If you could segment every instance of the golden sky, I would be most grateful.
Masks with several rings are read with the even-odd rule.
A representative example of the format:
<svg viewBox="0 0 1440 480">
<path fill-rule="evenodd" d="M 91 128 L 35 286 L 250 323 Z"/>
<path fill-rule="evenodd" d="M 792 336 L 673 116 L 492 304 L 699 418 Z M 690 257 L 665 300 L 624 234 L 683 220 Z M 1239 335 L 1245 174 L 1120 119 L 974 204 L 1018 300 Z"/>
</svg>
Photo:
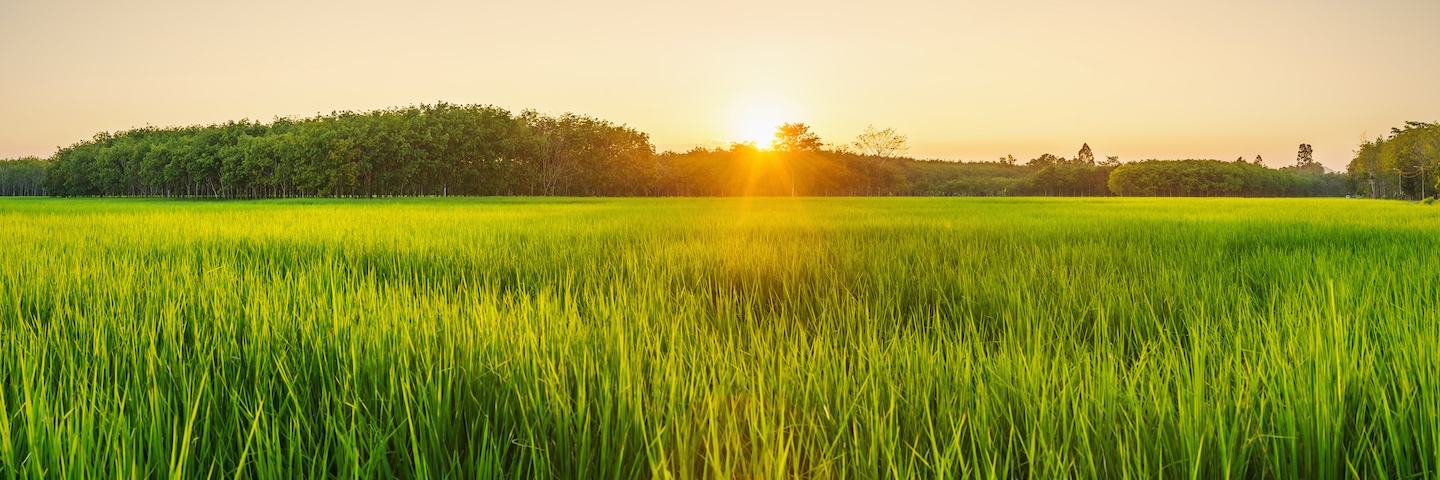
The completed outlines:
<svg viewBox="0 0 1440 480">
<path fill-rule="evenodd" d="M 1312 1 L 765 1 L 707 2 L 657 1 L 410 1 L 85 2 L 0 0 L 0 157 L 43 155 L 104 130 L 296 116 L 443 101 L 594 115 L 650 133 L 657 148 L 680 150 L 763 136 L 778 122 L 805 122 L 827 142 L 846 142 L 870 124 L 909 135 L 912 156 L 980 161 L 1011 154 L 1023 161 L 1047 152 L 1070 157 L 1087 141 L 1101 158 L 1251 158 L 1261 153 L 1271 167 L 1292 164 L 1298 143 L 1313 143 L 1317 161 L 1342 169 L 1363 132 L 1374 137 L 1407 120 L 1440 121 L 1440 0 Z"/>
</svg>

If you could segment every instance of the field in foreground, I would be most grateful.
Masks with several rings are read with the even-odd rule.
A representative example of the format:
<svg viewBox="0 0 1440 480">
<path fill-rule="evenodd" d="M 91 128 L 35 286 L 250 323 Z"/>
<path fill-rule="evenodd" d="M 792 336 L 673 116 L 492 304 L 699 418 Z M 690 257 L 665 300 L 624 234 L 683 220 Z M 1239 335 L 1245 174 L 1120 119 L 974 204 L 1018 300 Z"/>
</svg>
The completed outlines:
<svg viewBox="0 0 1440 480">
<path fill-rule="evenodd" d="M 942 477 L 1410 478 L 1440 476 L 1440 209 L 1393 202 L 1327 200 L 1151 199 L 777 199 L 278 201 L 250 202 L 0 199 L 0 476 L 279 477 L 821 478 Z"/>
</svg>

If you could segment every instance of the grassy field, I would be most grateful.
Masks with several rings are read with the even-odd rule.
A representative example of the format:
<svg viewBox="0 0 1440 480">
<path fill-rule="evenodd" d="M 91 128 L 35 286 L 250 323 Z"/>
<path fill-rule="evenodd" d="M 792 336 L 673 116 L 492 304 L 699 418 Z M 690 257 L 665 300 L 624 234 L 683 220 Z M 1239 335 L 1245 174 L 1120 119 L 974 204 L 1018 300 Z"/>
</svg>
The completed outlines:
<svg viewBox="0 0 1440 480">
<path fill-rule="evenodd" d="M 0 477 L 342 477 L 677 478 L 1073 478 L 1414 478 L 1440 476 L 1440 209 L 1397 202 L 1259 199 L 494 199 L 214 202 L 0 198 Z"/>
</svg>

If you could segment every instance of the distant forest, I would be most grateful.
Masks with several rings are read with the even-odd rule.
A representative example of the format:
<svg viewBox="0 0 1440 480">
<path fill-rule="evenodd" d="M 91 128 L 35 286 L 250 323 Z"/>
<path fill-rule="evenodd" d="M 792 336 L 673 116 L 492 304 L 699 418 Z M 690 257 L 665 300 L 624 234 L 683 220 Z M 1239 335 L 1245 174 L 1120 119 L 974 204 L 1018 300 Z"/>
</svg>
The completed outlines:
<svg viewBox="0 0 1440 480">
<path fill-rule="evenodd" d="M 52 163 L 35 157 L 28 157 L 12 160 L 0 160 L 0 196 L 36 196 L 45 195 L 47 191 L 44 184 L 47 169 Z"/>
<path fill-rule="evenodd" d="M 60 150 L 52 158 L 0 161 L 0 195 L 201 197 L 205 198 L 350 197 L 460 195 L 663 196 L 816 195 L 1000 196 L 1009 195 L 1095 196 L 1340 196 L 1351 194 L 1382 198 L 1417 198 L 1434 193 L 1434 168 L 1440 161 L 1440 125 L 1410 122 L 1387 137 L 1364 143 L 1345 174 L 1328 173 L 1312 159 L 1309 145 L 1301 145 L 1294 165 L 1276 169 L 1265 166 L 1260 159 L 1120 162 L 1115 156 L 1099 162 L 1086 144 L 1072 158 L 1046 154 L 1022 163 L 1011 156 L 987 163 L 918 160 L 904 156 L 906 138 L 890 129 L 868 129 L 852 142 L 826 144 L 801 123 L 781 126 L 770 149 L 742 142 L 722 148 L 657 153 L 645 132 L 575 113 L 556 116 L 527 111 L 516 114 L 493 106 L 440 104 L 362 112 L 340 112 L 303 119 L 280 118 L 268 124 L 245 120 L 204 126 L 135 129 L 103 134 Z"/>
</svg>

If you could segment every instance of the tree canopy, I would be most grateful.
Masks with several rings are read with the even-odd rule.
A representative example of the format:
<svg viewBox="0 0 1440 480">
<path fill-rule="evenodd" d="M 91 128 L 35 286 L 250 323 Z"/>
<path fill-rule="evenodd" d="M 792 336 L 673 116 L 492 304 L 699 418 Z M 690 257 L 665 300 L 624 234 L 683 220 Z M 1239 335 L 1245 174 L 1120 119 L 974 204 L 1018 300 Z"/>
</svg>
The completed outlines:
<svg viewBox="0 0 1440 480">
<path fill-rule="evenodd" d="M 1440 123 L 1428 123 L 1411 121 L 1400 128 L 1393 128 L 1388 136 L 1362 141 L 1346 171 L 1354 181 L 1358 194 L 1374 198 L 1416 198 L 1435 194 L 1437 185 L 1435 168 L 1440 168 Z"/>
<path fill-rule="evenodd" d="M 577 114 L 550 115 L 528 110 L 515 114 L 495 106 L 439 104 L 361 112 L 339 112 L 307 118 L 279 118 L 268 124 L 244 120 L 201 126 L 135 129 L 114 133 L 105 132 L 60 150 L 50 160 L 30 159 L 0 161 L 0 195 L 127 196 L 172 196 L 230 198 L 311 196 L 513 195 L 633 196 L 824 195 L 1013 195 L 1336 196 L 1356 192 L 1376 197 L 1413 198 L 1430 189 L 1440 164 L 1440 125 L 1410 122 L 1387 137 L 1363 142 L 1345 176 L 1325 173 L 1307 144 L 1302 144 L 1295 165 L 1278 169 L 1265 168 L 1262 159 L 1147 161 L 1123 164 L 1113 155 L 1100 162 L 1087 142 L 1072 159 L 1045 153 L 1021 165 L 1012 154 L 992 162 L 956 162 L 905 158 L 906 137 L 893 129 L 869 127 L 850 142 L 829 147 L 803 122 L 778 126 L 770 150 L 748 144 L 657 153 L 646 134 L 608 121 Z"/>
<path fill-rule="evenodd" d="M 245 120 L 205 126 L 136 129 L 112 134 L 107 132 L 58 151 L 44 185 L 57 195 L 147 195 L 225 197 L 532 194 L 537 195 L 644 195 L 652 185 L 646 181 L 655 169 L 654 151 L 646 134 L 602 120 L 574 114 L 551 116 L 529 111 L 516 115 L 494 106 L 438 104 L 363 112 L 340 112 L 303 119 L 278 119 L 269 125 Z"/>
<path fill-rule="evenodd" d="M 871 124 L 862 133 L 858 135 L 852 145 L 857 152 L 866 155 L 883 159 L 889 158 L 904 154 L 908 151 L 907 136 L 899 134 L 894 128 L 877 129 Z"/>
<path fill-rule="evenodd" d="M 1217 160 L 1184 160 L 1172 161 L 1150 160 L 1122 165 L 1114 169 L 1108 180 L 1109 189 L 1117 195 L 1132 196 L 1235 196 L 1258 197 L 1297 196 L 1342 196 L 1350 191 L 1349 180 L 1341 175 L 1312 172 L 1297 168 L 1271 169 L 1239 159 L 1230 163 Z"/>
<path fill-rule="evenodd" d="M 810 127 L 802 123 L 785 123 L 777 128 L 772 146 L 773 150 L 783 152 L 816 152 L 821 151 L 823 144 L 818 136 L 810 131 Z"/>
<path fill-rule="evenodd" d="M 48 194 L 44 186 L 45 175 L 50 162 L 34 157 L 26 157 L 17 159 L 0 159 L 0 196 L 39 196 Z"/>
</svg>

